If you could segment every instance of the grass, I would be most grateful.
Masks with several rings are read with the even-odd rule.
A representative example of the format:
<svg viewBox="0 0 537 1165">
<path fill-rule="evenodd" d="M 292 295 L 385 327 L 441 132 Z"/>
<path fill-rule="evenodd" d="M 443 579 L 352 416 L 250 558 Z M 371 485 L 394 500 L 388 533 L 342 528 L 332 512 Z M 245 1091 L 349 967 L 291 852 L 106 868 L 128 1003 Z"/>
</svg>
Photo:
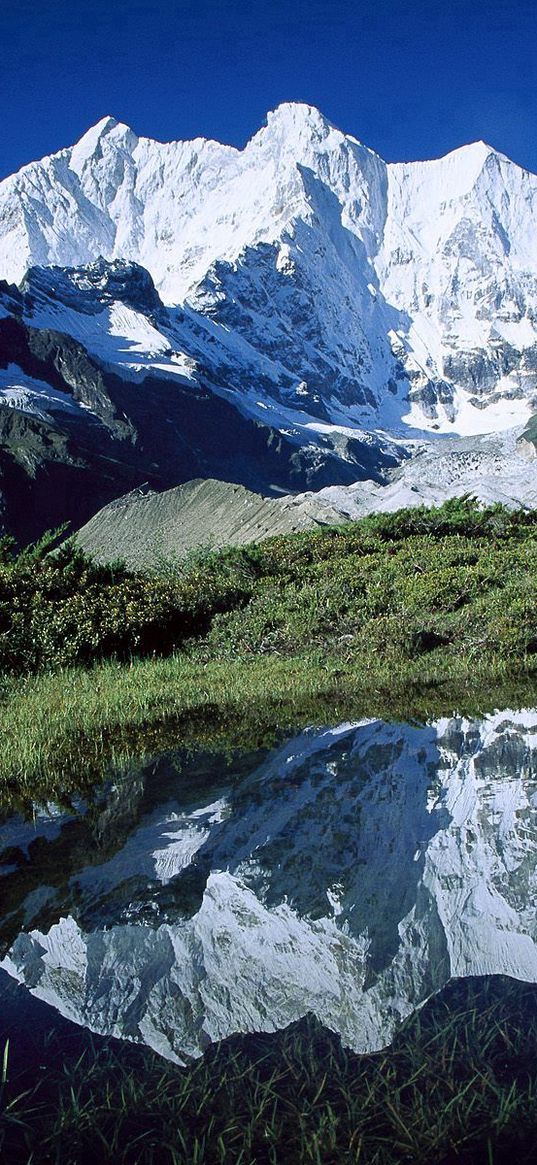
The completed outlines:
<svg viewBox="0 0 537 1165">
<path fill-rule="evenodd" d="M 279 725 L 290 730 L 305 722 L 378 715 L 424 717 L 459 710 L 485 710 L 507 699 L 498 689 L 526 688 L 525 702 L 532 702 L 537 668 L 537 515 L 494 506 L 481 511 L 472 501 L 457 499 L 436 510 L 419 509 L 372 517 L 343 527 L 273 538 L 254 546 L 196 555 L 156 577 L 128 572 L 121 565 L 97 566 L 69 544 L 50 556 L 50 539 L 18 556 L 7 543 L 0 555 L 0 788 L 3 799 L 48 796 L 99 777 L 107 767 L 200 734 L 205 742 L 213 737 L 255 738 Z"/>
<path fill-rule="evenodd" d="M 371 1165 L 455 1165 L 498 1165 L 533 1161 L 537 1134 L 537 988 L 501 978 L 454 981 L 407 1023 L 388 1052 L 360 1056 L 342 1048 L 339 1040 L 310 1017 L 273 1036 L 235 1037 L 209 1049 L 204 1057 L 185 1069 L 176 1068 L 143 1049 L 102 1041 L 48 1070 L 38 1085 L 23 1072 L 4 1088 L 0 1151 L 6 1161 L 54 1165 L 92 1165 L 95 1160 L 136 1165 L 257 1165 L 349 1165 L 360 1161 Z"/>
<path fill-rule="evenodd" d="M 297 731 L 306 723 L 320 724 L 367 717 L 422 719 L 452 713 L 456 709 L 472 714 L 483 713 L 500 706 L 524 706 L 535 701 L 535 683 L 529 676 L 514 682 L 505 664 L 474 666 L 471 682 L 466 669 L 413 662 L 395 676 L 389 667 L 311 653 L 300 657 L 256 656 L 249 659 L 196 661 L 180 655 L 162 659 L 133 661 L 130 666 L 109 662 L 87 670 L 68 670 L 11 681 L 4 690 L 1 708 L 0 789 L 4 806 L 12 799 L 50 800 L 93 783 L 111 766 L 124 766 L 133 758 L 142 759 L 183 743 L 250 748 L 270 744 L 276 728 Z"/>
<path fill-rule="evenodd" d="M 276 731 L 364 717 L 426 719 L 454 713 L 481 714 L 498 707 L 534 705 L 537 670 L 537 516 L 456 502 L 438 510 L 403 512 L 331 530 L 272 539 L 256 547 L 199 556 L 160 578 L 129 574 L 122 567 L 97 568 L 69 548 L 51 560 L 46 546 L 15 558 L 8 547 L 0 564 L 0 791 L 4 811 L 87 789 L 108 769 L 185 744 L 253 749 L 270 743 Z M 82 1165 L 100 1160 L 145 1165 L 281 1165 L 286 1163 L 394 1165 L 404 1163 L 509 1165 L 534 1159 L 537 1121 L 537 991 L 529 986 L 492 980 L 453 984 L 407 1024 L 389 1053 L 360 1057 L 342 1049 L 338 1040 L 308 1019 L 278 1035 L 230 1039 L 184 1070 L 164 1063 L 147 1050 L 96 1040 L 93 1048 L 69 1057 L 59 1048 L 54 1067 L 36 1083 L 35 1068 L 15 1069 L 17 1036 L 2 1051 L 0 1157 L 13 1164 Z"/>
</svg>

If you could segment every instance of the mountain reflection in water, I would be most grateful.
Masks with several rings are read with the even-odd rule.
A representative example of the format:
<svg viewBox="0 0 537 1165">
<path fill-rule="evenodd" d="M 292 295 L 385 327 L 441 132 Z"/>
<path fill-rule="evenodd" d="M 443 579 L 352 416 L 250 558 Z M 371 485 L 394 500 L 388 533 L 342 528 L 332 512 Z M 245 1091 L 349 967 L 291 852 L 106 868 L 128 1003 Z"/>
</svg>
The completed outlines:
<svg viewBox="0 0 537 1165">
<path fill-rule="evenodd" d="M 258 754 L 236 773 L 220 759 L 205 760 L 201 781 L 199 758 L 184 759 L 178 773 L 169 758 L 141 773 L 127 775 L 81 814 L 45 816 L 30 824 L 13 819 L 0 826 L 3 968 L 65 1016 L 97 1032 L 140 1041 L 177 1062 L 199 1055 L 208 1044 L 237 1032 L 277 1030 L 310 1012 L 358 1052 L 388 1046 L 404 1019 L 453 977 L 501 974 L 537 983 L 537 711 L 501 712 L 479 720 L 449 718 L 423 726 L 372 721 L 304 732 L 262 759 Z"/>
</svg>

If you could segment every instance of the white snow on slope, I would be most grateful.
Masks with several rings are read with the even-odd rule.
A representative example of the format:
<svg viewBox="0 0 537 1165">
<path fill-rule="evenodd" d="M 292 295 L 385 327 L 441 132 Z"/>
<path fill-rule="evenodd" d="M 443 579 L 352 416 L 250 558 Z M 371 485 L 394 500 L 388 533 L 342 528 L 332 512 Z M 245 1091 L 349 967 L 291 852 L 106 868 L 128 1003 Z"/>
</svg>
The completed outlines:
<svg viewBox="0 0 537 1165">
<path fill-rule="evenodd" d="M 112 118 L 105 118 L 74 146 L 30 165 L 0 184 L 0 276 L 18 282 L 31 264 L 81 265 L 102 257 L 136 260 L 150 271 L 166 303 L 188 303 L 199 318 L 208 317 L 248 343 L 250 352 L 282 365 L 286 391 L 321 395 L 333 420 L 334 407 L 353 425 L 404 434 L 410 427 L 454 433 L 485 432 L 522 421 L 537 400 L 537 179 L 482 143 L 466 146 L 436 161 L 387 165 L 372 151 L 330 125 L 318 111 L 307 105 L 283 104 L 242 151 L 202 139 L 164 144 L 140 137 Z M 121 335 L 133 326 L 132 349 L 151 345 L 155 337 L 140 334 L 138 320 L 119 323 Z"/>
<path fill-rule="evenodd" d="M 106 367 L 131 379 L 140 379 L 151 373 L 177 375 L 183 379 L 192 380 L 195 368 L 195 362 L 182 352 L 173 352 L 170 345 L 170 337 L 162 333 L 142 311 L 138 311 L 120 301 L 115 301 L 95 314 L 86 314 L 62 303 L 40 304 L 28 317 L 28 322 L 34 328 L 50 328 L 70 335 L 84 346 L 89 353 Z"/>
<path fill-rule="evenodd" d="M 0 406 L 8 407 L 43 418 L 57 410 L 63 411 L 81 410 L 82 406 L 66 393 L 54 389 L 47 383 L 28 376 L 16 364 L 11 364 L 5 369 L 0 368 Z"/>
</svg>

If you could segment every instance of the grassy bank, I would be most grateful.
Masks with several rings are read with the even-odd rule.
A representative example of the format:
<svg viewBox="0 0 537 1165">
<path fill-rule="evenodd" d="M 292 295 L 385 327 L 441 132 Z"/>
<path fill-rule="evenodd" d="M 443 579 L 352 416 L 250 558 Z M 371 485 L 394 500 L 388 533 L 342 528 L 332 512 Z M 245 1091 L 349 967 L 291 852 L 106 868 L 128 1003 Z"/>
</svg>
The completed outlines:
<svg viewBox="0 0 537 1165">
<path fill-rule="evenodd" d="M 418 509 L 374 517 L 342 527 L 274 538 L 255 546 L 201 555 L 154 575 L 132 574 L 120 565 L 97 566 L 68 544 L 52 557 L 46 543 L 17 557 L 5 544 L 0 569 L 0 666 L 4 671 L 0 695 L 0 789 L 23 796 L 54 791 L 96 777 L 108 763 L 160 749 L 199 733 L 250 745 L 276 725 L 292 729 L 309 720 L 320 722 L 362 716 L 426 716 L 487 709 L 516 701 L 531 703 L 537 667 L 537 516 L 496 506 L 480 511 L 472 502 L 456 500 L 437 510 Z"/>
<path fill-rule="evenodd" d="M 54 1061 L 37 1084 L 30 1071 L 8 1069 L 0 1107 L 0 1154 L 13 1165 L 31 1162 L 57 1165 L 84 1165 L 98 1160 L 135 1165 L 293 1165 L 310 1162 L 314 1165 L 397 1165 L 426 1162 L 430 1165 L 505 1165 L 534 1161 L 537 1116 L 537 993 L 535 987 L 499 978 L 455 981 L 408 1021 L 389 1051 L 359 1056 L 342 1048 L 339 1039 L 308 1018 L 278 1034 L 232 1038 L 208 1049 L 204 1057 L 186 1069 L 176 1068 L 143 1049 L 97 1040 L 93 1049 L 70 1056 L 63 1046 L 41 1049 L 35 1062 Z"/>
<path fill-rule="evenodd" d="M 481 714 L 499 707 L 531 705 L 535 699 L 535 682 L 529 677 L 514 680 L 503 662 L 473 668 L 471 679 L 466 668 L 414 662 L 397 675 L 387 668 L 313 654 L 286 658 L 266 656 L 200 663 L 181 656 L 133 662 L 131 666 L 108 662 L 88 670 L 71 670 L 42 675 L 8 685 L 1 704 L 0 789 L 4 805 L 26 799 L 48 800 L 85 787 L 99 778 L 110 765 L 124 767 L 133 758 L 141 759 L 177 745 L 200 743 L 207 747 L 252 748 L 271 743 L 276 728 L 297 732 L 307 723 L 322 725 L 367 717 L 421 719 L 454 713 Z"/>
</svg>

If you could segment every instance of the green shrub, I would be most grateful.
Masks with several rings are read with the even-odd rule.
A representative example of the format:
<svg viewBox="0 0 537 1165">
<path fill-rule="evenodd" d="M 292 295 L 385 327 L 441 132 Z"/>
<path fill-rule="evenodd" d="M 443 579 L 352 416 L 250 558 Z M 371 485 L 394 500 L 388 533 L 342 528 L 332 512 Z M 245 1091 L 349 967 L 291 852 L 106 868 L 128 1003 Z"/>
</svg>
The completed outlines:
<svg viewBox="0 0 537 1165">
<path fill-rule="evenodd" d="M 224 570 L 217 572 L 201 566 L 168 579 L 129 572 L 122 564 L 97 565 L 69 541 L 53 555 L 35 548 L 16 557 L 13 553 L 0 566 L 0 669 L 9 672 L 28 672 L 44 668 L 88 663 L 104 657 L 126 658 L 134 654 L 167 654 L 189 637 L 206 633 L 215 612 L 232 609 L 247 600 L 249 592 L 237 577 Z"/>
<path fill-rule="evenodd" d="M 537 514 L 494 506 L 483 509 L 469 498 L 451 500 L 437 510 L 419 507 L 322 530 L 278 536 L 253 546 L 193 552 L 184 562 L 166 564 L 156 573 L 134 573 L 120 563 L 97 565 L 69 540 L 54 550 L 57 532 L 17 555 L 9 540 L 0 540 L 0 670 L 17 674 L 114 658 L 167 654 L 181 646 L 202 659 L 273 653 L 289 655 L 312 650 L 393 662 L 394 669 L 425 655 L 462 656 L 471 661 L 479 655 L 513 665 L 537 654 Z"/>
</svg>

